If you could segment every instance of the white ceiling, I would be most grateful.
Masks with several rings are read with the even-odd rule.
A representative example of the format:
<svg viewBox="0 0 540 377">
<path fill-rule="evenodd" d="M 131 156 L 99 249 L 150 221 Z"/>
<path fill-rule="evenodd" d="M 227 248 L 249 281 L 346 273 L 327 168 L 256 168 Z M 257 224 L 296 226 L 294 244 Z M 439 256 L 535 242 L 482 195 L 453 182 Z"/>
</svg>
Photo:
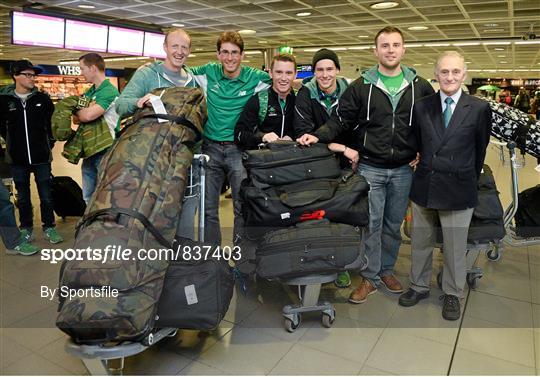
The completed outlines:
<svg viewBox="0 0 540 377">
<path fill-rule="evenodd" d="M 346 48 L 372 45 L 375 32 L 387 25 L 393 25 L 402 29 L 409 47 L 404 62 L 414 67 L 429 79 L 437 56 L 442 50 L 455 49 L 462 53 L 469 63 L 470 77 L 540 77 L 540 44 L 517 44 L 532 26 L 540 39 L 540 0 L 398 0 L 400 6 L 386 10 L 375 10 L 370 7 L 376 0 L 142 0 L 94 0 L 90 1 L 58 0 L 43 0 L 33 5 L 38 9 L 45 9 L 73 15 L 90 16 L 103 21 L 121 21 L 129 24 L 165 28 L 176 22 L 183 24 L 192 37 L 194 57 L 189 58 L 188 65 L 202 64 L 215 57 L 215 40 L 222 30 L 256 29 L 256 35 L 244 35 L 246 50 L 273 48 L 282 45 L 292 46 L 299 63 L 310 63 L 313 52 L 303 50 L 324 47 L 337 47 L 343 73 L 350 77 L 356 76 L 356 70 L 368 67 L 376 62 L 370 49 L 359 50 Z M 53 64 L 78 57 L 81 52 L 47 48 L 33 48 L 11 45 L 9 10 L 18 10 L 33 3 L 26 1 L 7 0 L 0 5 L 0 39 L 1 59 L 29 58 L 36 64 Z M 424 46 L 431 43 L 484 42 L 495 40 L 515 40 L 507 45 L 439 46 Z M 108 62 L 109 67 L 137 67 L 143 60 Z M 247 55 L 247 64 L 260 68 L 263 63 L 263 54 Z M 426 31 L 409 31 L 410 26 L 427 26 Z M 300 18 L 295 14 L 302 11 L 312 12 L 310 16 Z M 81 4 L 94 5 L 96 9 L 80 9 Z"/>
</svg>

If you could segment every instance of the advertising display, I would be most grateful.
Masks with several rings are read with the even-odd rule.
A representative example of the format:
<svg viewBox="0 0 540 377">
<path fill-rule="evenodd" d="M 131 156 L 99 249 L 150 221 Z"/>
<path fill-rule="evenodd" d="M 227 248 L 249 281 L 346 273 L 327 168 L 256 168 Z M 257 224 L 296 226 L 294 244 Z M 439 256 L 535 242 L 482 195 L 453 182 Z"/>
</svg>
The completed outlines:
<svg viewBox="0 0 540 377">
<path fill-rule="evenodd" d="M 34 14 L 18 12 L 13 11 L 12 14 L 12 43 L 22 45 L 64 48 L 64 19 L 60 18 Z"/>
<path fill-rule="evenodd" d="M 134 55 L 141 56 L 143 52 L 144 32 L 137 30 L 114 27 L 110 26 L 109 29 L 108 43 L 107 52 L 112 53 Z"/>
<path fill-rule="evenodd" d="M 107 48 L 108 26 L 92 23 L 66 19 L 65 36 L 65 49 L 73 49 L 86 51 L 105 52 Z"/>
<path fill-rule="evenodd" d="M 161 34 L 145 32 L 144 43 L 144 56 L 165 59 L 166 55 L 163 49 L 163 43 L 166 35 Z"/>
</svg>

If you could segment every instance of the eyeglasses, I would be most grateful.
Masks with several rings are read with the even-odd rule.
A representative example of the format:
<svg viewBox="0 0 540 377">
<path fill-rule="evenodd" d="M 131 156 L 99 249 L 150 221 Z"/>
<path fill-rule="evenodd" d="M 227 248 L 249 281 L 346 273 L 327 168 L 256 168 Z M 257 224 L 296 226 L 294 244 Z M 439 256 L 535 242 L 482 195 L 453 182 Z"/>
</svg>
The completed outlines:
<svg viewBox="0 0 540 377">
<path fill-rule="evenodd" d="M 241 53 L 241 52 L 237 50 L 231 51 L 225 50 L 221 50 L 218 52 L 222 55 L 229 55 L 234 58 L 239 57 Z"/>
<path fill-rule="evenodd" d="M 36 78 L 37 75 L 32 73 L 21 73 L 23 72 L 19 73 L 18 75 L 22 75 L 29 79 L 33 79 Z"/>
</svg>

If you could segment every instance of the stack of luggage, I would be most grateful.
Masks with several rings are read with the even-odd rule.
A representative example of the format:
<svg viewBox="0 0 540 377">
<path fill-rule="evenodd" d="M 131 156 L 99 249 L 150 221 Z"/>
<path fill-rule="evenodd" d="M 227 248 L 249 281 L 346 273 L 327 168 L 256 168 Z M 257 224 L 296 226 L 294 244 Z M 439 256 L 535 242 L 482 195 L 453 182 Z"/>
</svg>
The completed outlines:
<svg viewBox="0 0 540 377">
<path fill-rule="evenodd" d="M 82 260 L 68 260 L 63 263 L 60 274 L 60 285 L 69 289 L 82 290 L 105 287 L 119 291 L 117 296 L 97 296 L 88 294 L 70 299 L 60 297 L 57 326 L 77 343 L 94 344 L 127 341 L 140 341 L 157 328 L 164 327 L 207 329 L 217 327 L 227 310 L 232 294 L 234 278 L 230 268 L 224 259 L 184 260 L 183 247 L 195 248 L 196 244 L 186 244 L 187 240 L 174 241 L 188 172 L 193 156 L 192 147 L 199 137 L 206 118 L 206 103 L 201 89 L 179 88 L 154 91 L 164 103 L 167 114 L 156 114 L 148 107 L 138 110 L 102 160 L 96 190 L 77 228 L 73 249 L 101 250 L 101 257 L 84 254 Z M 152 257 L 150 249 L 180 251 Z M 128 249 L 132 252 L 127 259 L 119 258 Z M 166 118 L 168 122 L 159 122 L 157 118 Z M 138 255 L 139 249 L 147 252 Z"/>
<path fill-rule="evenodd" d="M 362 249 L 362 230 L 369 224 L 368 184 L 363 176 L 341 170 L 336 156 L 323 144 L 316 144 L 309 147 L 301 146 L 294 142 L 277 141 L 257 150 L 246 151 L 242 157 L 249 178 L 242 183 L 241 196 L 246 236 L 257 242 L 255 262 L 257 275 L 269 279 L 286 279 L 321 273 L 335 273 L 360 267 L 364 261 Z"/>
</svg>

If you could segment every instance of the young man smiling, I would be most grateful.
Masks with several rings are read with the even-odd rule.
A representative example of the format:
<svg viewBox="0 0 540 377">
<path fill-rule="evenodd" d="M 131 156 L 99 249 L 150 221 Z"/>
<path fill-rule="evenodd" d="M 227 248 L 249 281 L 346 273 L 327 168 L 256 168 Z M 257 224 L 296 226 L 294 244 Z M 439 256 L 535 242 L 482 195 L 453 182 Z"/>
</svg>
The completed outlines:
<svg viewBox="0 0 540 377">
<path fill-rule="evenodd" d="M 292 55 L 282 54 L 273 57 L 270 69 L 270 75 L 272 79 L 272 87 L 251 97 L 244 108 L 236 125 L 235 132 L 235 142 L 242 149 L 256 149 L 259 143 L 273 142 L 277 140 L 291 140 L 294 135 L 294 118 L 295 96 L 292 90 L 292 84 L 296 74 L 296 61 Z"/>
<path fill-rule="evenodd" d="M 405 51 L 403 36 L 400 30 L 394 27 L 389 26 L 380 30 L 376 35 L 374 53 L 379 63 L 363 73 L 361 77 L 353 82 L 341 97 L 339 107 L 324 126 L 310 134 L 303 135 L 298 141 L 303 144 L 309 144 L 320 141 L 328 142 L 333 140 L 344 131 L 355 129 L 360 157 L 358 173 L 365 176 L 370 185 L 369 201 L 370 215 L 369 229 L 365 242 L 366 252 L 369 262 L 367 268 L 361 272 L 364 280 L 350 295 L 349 302 L 356 304 L 365 302 L 368 296 L 376 292 L 379 285 L 383 284 L 390 292 L 399 293 L 403 291 L 402 285 L 394 275 L 394 267 L 398 255 L 401 239 L 400 227 L 405 215 L 413 172 L 412 168 L 416 163 L 416 141 L 411 131 L 411 123 L 412 111 L 415 101 L 434 92 L 430 84 L 424 79 L 416 75 L 416 71 L 400 63 Z"/>
<path fill-rule="evenodd" d="M 241 65 L 244 54 L 244 43 L 240 34 L 232 31 L 224 31 L 217 40 L 217 56 L 219 63 L 212 62 L 202 66 L 191 68 L 192 72 L 197 82 L 205 93 L 208 107 L 208 119 L 204 127 L 204 136 L 202 152 L 210 156 L 210 160 L 207 167 L 207 174 L 205 196 L 206 203 L 205 216 L 205 241 L 221 244 L 222 239 L 221 234 L 219 215 L 219 198 L 222 185 L 226 174 L 231 185 L 234 210 L 234 220 L 233 241 L 237 243 L 242 232 L 243 224 L 239 199 L 240 182 L 247 176 L 242 164 L 241 152 L 234 141 L 234 129 L 241 113 L 248 100 L 255 94 L 270 87 L 272 82 L 268 74 L 260 70 Z"/>
</svg>

